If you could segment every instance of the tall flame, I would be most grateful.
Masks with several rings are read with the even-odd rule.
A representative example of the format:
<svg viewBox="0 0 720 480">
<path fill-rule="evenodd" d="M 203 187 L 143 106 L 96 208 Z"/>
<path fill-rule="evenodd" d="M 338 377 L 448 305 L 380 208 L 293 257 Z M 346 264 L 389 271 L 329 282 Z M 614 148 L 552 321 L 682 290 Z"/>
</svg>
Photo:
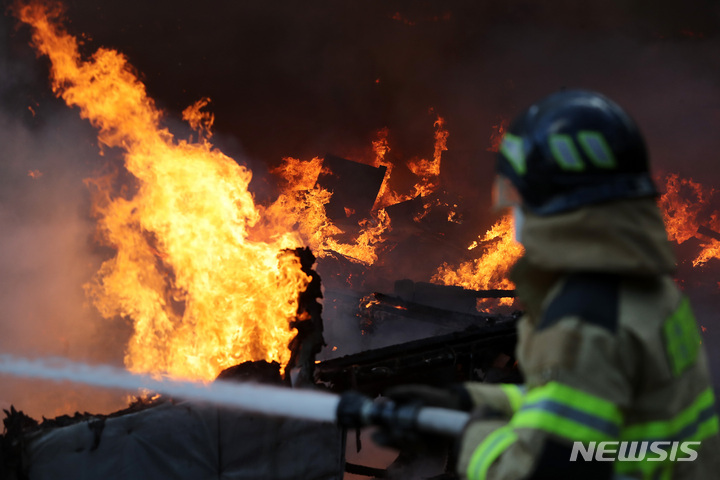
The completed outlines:
<svg viewBox="0 0 720 480">
<path fill-rule="evenodd" d="M 245 360 L 275 360 L 285 365 L 290 355 L 287 345 L 294 335 L 288 324 L 296 315 L 298 294 L 310 282 L 293 255 L 280 253 L 300 243 L 292 234 L 276 234 L 272 241 L 250 240 L 251 233 L 260 216 L 248 188 L 252 173 L 208 143 L 213 116 L 201 111 L 207 98 L 185 111 L 184 116 L 199 132 L 197 142 L 178 140 L 160 124 L 161 114 L 122 54 L 102 47 L 87 60 L 80 57 L 77 41 L 60 26 L 60 8 L 37 3 L 18 7 L 15 15 L 32 26 L 34 48 L 50 59 L 53 90 L 99 130 L 99 145 L 123 149 L 125 168 L 136 178 L 135 194 L 114 195 L 108 187 L 110 181 L 94 180 L 89 182 L 95 190 L 94 211 L 98 218 L 98 234 L 102 241 L 116 250 L 115 256 L 105 262 L 87 290 L 103 317 L 124 316 L 134 320 L 134 331 L 125 356 L 126 367 L 135 372 L 165 372 L 178 378 L 211 379 L 222 369 Z"/>
<path fill-rule="evenodd" d="M 390 188 L 390 181 L 394 167 L 394 163 L 387 159 L 387 153 L 391 150 L 388 139 L 389 132 L 387 126 L 377 131 L 377 139 L 372 142 L 373 152 L 376 154 L 372 165 L 376 167 L 382 166 L 386 166 L 386 173 L 375 203 L 373 209 L 379 209 L 408 200 L 413 197 L 409 195 L 401 195 Z"/>
<path fill-rule="evenodd" d="M 442 117 L 438 116 L 434 124 L 435 128 L 435 137 L 434 152 L 432 160 L 422 159 L 415 159 L 408 162 L 408 166 L 413 173 L 419 177 L 419 181 L 415 186 L 411 197 L 419 196 L 425 196 L 431 193 L 437 188 L 440 171 L 442 152 L 447 150 L 447 141 L 449 133 L 445 126 L 445 121 Z"/>
</svg>

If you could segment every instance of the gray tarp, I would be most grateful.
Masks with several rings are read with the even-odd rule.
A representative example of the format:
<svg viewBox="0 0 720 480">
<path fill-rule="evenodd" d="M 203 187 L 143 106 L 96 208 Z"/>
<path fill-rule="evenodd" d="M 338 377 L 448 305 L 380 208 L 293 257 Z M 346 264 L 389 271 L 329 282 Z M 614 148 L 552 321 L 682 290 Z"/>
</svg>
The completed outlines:
<svg viewBox="0 0 720 480">
<path fill-rule="evenodd" d="M 84 421 L 75 425 L 47 430 L 30 435 L 27 439 L 24 462 L 30 480 L 86 479 L 120 480 L 157 479 L 200 480 L 209 479 L 232 480 L 340 480 L 343 476 L 344 449 L 341 431 L 332 425 L 247 415 L 232 411 L 187 403 L 167 403 L 138 412 L 101 421 Z"/>
</svg>

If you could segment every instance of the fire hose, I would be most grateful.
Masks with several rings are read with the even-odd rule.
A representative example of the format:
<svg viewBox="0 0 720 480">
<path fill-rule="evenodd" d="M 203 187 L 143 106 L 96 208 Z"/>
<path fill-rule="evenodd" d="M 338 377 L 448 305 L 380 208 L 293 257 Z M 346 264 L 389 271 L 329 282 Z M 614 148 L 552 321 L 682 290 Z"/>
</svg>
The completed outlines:
<svg viewBox="0 0 720 480">
<path fill-rule="evenodd" d="M 355 392 L 349 392 L 339 395 L 322 391 L 289 388 L 251 383 L 239 383 L 227 381 L 218 381 L 207 383 L 179 381 L 134 374 L 122 369 L 108 366 L 93 366 L 59 358 L 41 359 L 29 359 L 0 354 L 0 373 L 27 378 L 36 378 L 54 381 L 66 381 L 101 387 L 131 390 L 144 389 L 182 399 L 213 404 L 238 409 L 248 413 L 336 424 L 343 427 L 356 428 L 373 425 L 419 431 L 444 436 L 455 436 L 460 434 L 469 419 L 469 414 L 461 411 L 417 405 L 401 405 L 384 398 L 374 400 Z"/>
<path fill-rule="evenodd" d="M 402 430 L 415 430 L 445 436 L 455 436 L 460 434 L 469 419 L 469 414 L 465 412 L 441 408 L 422 406 L 418 404 L 400 405 L 388 399 L 373 400 L 358 393 L 349 392 L 339 396 L 338 405 L 336 411 L 337 423 L 342 426 L 347 427 L 379 426 L 383 427 L 398 428 Z"/>
</svg>

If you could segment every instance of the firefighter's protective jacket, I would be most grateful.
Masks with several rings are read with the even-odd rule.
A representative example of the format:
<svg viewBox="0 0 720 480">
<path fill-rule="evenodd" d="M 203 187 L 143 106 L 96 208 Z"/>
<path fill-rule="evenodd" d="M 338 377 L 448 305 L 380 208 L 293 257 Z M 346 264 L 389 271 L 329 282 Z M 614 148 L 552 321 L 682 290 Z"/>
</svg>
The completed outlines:
<svg viewBox="0 0 720 480">
<path fill-rule="evenodd" d="M 670 279 L 676 265 L 659 210 L 652 198 L 617 201 L 548 217 L 527 216 L 522 232 L 525 254 L 513 271 L 518 296 L 527 314 L 520 320 L 517 359 L 526 381 L 525 386 L 466 384 L 475 402 L 505 414 L 503 418 L 489 420 L 486 416 L 470 423 L 462 436 L 457 471 L 468 480 L 514 480 L 535 478 L 570 479 L 720 479 L 720 443 L 714 397 L 701 338 L 689 303 Z M 642 442 L 666 441 L 666 461 L 649 461 L 662 456 L 647 449 L 644 461 L 586 461 L 578 453 L 576 462 L 569 462 L 574 442 L 583 442 L 583 447 L 603 447 L 603 458 L 642 457 Z M 670 442 L 698 441 L 696 461 L 676 461 L 689 457 Z"/>
</svg>

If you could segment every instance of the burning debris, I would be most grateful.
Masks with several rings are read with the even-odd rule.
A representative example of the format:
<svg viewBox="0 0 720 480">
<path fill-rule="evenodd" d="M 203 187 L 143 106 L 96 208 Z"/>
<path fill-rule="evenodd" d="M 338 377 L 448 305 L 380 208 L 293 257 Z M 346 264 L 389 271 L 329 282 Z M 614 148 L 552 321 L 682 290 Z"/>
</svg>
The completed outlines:
<svg viewBox="0 0 720 480">
<path fill-rule="evenodd" d="M 349 161 L 345 159 L 331 155 L 326 155 L 323 164 L 323 168 L 317 178 L 317 187 L 332 192 L 330 200 L 325 206 L 327 217 L 336 224 L 349 223 L 356 226 L 359 221 L 369 217 L 386 173 L 387 167 L 382 165 L 378 167 Z"/>
</svg>

